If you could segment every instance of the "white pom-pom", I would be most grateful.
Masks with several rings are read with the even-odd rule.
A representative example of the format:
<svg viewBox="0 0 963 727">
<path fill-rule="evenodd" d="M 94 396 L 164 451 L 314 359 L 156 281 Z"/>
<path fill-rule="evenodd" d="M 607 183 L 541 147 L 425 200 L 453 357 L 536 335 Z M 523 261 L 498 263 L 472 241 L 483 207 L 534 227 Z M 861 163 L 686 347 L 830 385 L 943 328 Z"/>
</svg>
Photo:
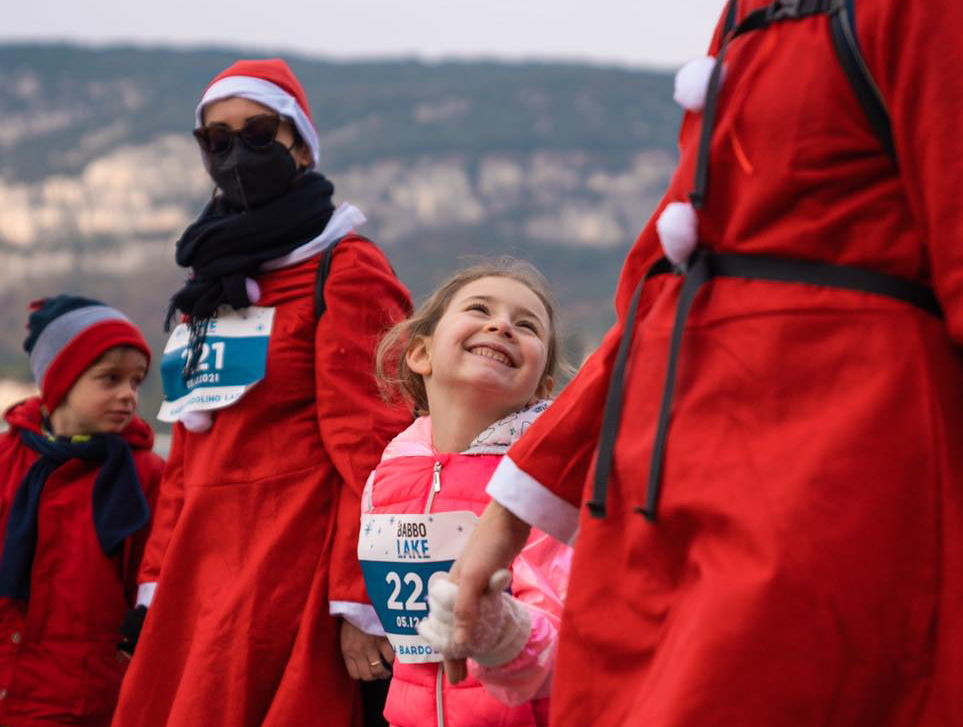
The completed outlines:
<svg viewBox="0 0 963 727">
<path fill-rule="evenodd" d="M 698 238 L 698 221 L 695 209 L 689 202 L 673 202 L 666 206 L 656 222 L 656 229 L 666 257 L 675 265 L 683 265 L 697 246 Z"/>
<path fill-rule="evenodd" d="M 184 413 L 180 417 L 180 421 L 188 431 L 195 433 L 205 432 L 211 428 L 213 421 L 213 417 L 211 413 L 207 411 L 189 411 Z"/>
<path fill-rule="evenodd" d="M 692 60 L 685 65 L 676 73 L 673 98 L 681 106 L 688 111 L 699 112 L 704 108 L 706 100 L 710 78 L 716 61 L 714 57 L 706 56 Z"/>
<path fill-rule="evenodd" d="M 261 291 L 259 285 L 254 279 L 247 277 L 245 280 L 245 285 L 246 291 L 249 301 L 253 304 L 257 303 L 261 296 Z"/>
</svg>

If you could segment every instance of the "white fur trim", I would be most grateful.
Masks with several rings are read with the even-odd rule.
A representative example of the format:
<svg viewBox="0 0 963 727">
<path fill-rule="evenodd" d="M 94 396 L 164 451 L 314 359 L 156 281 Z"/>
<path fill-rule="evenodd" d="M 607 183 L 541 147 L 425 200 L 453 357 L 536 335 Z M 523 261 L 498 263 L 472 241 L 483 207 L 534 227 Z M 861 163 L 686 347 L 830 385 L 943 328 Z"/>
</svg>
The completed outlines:
<svg viewBox="0 0 963 727">
<path fill-rule="evenodd" d="M 315 168 L 320 164 L 320 141 L 316 130 L 305 110 L 301 108 L 296 99 L 279 86 L 269 81 L 260 78 L 239 75 L 226 77 L 211 85 L 205 92 L 195 111 L 195 120 L 198 127 L 203 126 L 203 111 L 206 105 L 218 100 L 233 97 L 245 98 L 261 104 L 290 119 L 311 150 Z"/>
<path fill-rule="evenodd" d="M 251 304 L 255 304 L 260 300 L 261 292 L 259 285 L 254 279 L 247 277 L 245 279 L 245 287 L 248 298 Z"/>
<path fill-rule="evenodd" d="M 157 586 L 157 582 L 147 582 L 139 585 L 137 592 L 135 605 L 139 606 L 143 605 L 149 608 L 152 602 Z"/>
<path fill-rule="evenodd" d="M 717 60 L 709 55 L 692 60 L 679 69 L 675 76 L 673 99 L 686 110 L 694 112 L 702 111 L 705 105 L 710 77 Z"/>
<path fill-rule="evenodd" d="M 385 632 L 373 606 L 368 604 L 346 601 L 330 601 L 329 606 L 330 615 L 343 618 L 362 631 L 369 634 L 379 636 L 385 636 Z"/>
<path fill-rule="evenodd" d="M 325 228 L 319 236 L 281 257 L 269 261 L 261 265 L 261 270 L 274 270 L 292 265 L 303 261 L 318 254 L 332 244 L 366 222 L 368 220 L 361 211 L 349 203 L 341 203 L 335 211 Z"/>
<path fill-rule="evenodd" d="M 187 411 L 181 415 L 179 420 L 189 432 L 200 433 L 208 431 L 211 427 L 213 422 L 213 417 L 210 411 Z"/>
<path fill-rule="evenodd" d="M 656 222 L 656 228 L 665 255 L 674 265 L 683 266 L 697 246 L 698 240 L 698 220 L 695 209 L 689 202 L 672 202 L 665 207 Z"/>
<path fill-rule="evenodd" d="M 579 509 L 556 495 L 535 479 L 520 469 L 509 457 L 505 456 L 498 465 L 486 487 L 486 493 L 518 517 L 552 536 L 561 542 L 572 545 L 578 532 Z"/>
</svg>

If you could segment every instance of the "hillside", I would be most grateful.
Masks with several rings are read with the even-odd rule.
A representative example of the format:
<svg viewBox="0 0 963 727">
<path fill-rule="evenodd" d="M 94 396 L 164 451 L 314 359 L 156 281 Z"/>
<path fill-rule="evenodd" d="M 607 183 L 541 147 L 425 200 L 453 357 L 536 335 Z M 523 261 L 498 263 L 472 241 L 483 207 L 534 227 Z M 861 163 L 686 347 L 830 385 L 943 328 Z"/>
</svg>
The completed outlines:
<svg viewBox="0 0 963 727">
<path fill-rule="evenodd" d="M 337 200 L 352 201 L 370 217 L 362 232 L 382 244 L 401 277 L 419 298 L 467 255 L 510 253 L 535 261 L 551 279 L 561 299 L 575 358 L 596 343 L 612 319 L 611 296 L 623 256 L 657 201 L 674 162 L 678 111 L 671 99 L 671 78 L 666 74 L 567 64 L 423 63 L 413 61 L 338 63 L 288 56 L 289 62 L 306 86 L 322 142 L 322 169 L 335 183 Z M 96 295 L 132 314 L 159 348 L 164 338 L 160 326 L 167 299 L 185 273 L 173 265 L 173 243 L 212 191 L 189 133 L 196 98 L 213 73 L 244 54 L 244 50 L 92 49 L 60 45 L 0 45 L 0 376 L 29 377 L 21 346 L 26 301 L 61 289 Z M 158 397 L 155 380 L 144 411 L 149 414 Z"/>
</svg>

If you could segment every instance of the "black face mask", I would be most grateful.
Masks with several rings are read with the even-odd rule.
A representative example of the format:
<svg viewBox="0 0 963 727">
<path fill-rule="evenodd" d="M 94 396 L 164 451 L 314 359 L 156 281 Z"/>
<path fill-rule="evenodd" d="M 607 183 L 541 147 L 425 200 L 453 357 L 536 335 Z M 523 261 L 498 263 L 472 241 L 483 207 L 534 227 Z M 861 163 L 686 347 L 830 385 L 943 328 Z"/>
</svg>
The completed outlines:
<svg viewBox="0 0 963 727">
<path fill-rule="evenodd" d="M 229 151 L 221 156 L 208 155 L 210 175 L 230 203 L 240 209 L 248 209 L 259 206 L 279 196 L 289 188 L 297 173 L 297 166 L 288 148 L 274 140 L 263 149 L 255 150 L 242 143 L 234 143 Z"/>
</svg>

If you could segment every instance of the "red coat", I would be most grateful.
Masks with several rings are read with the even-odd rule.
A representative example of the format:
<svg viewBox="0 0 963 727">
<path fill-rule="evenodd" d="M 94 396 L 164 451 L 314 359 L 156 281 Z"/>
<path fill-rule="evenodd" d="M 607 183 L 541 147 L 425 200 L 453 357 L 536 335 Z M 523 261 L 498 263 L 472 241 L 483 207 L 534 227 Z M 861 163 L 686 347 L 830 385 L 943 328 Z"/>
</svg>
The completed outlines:
<svg viewBox="0 0 963 727">
<path fill-rule="evenodd" d="M 387 407 L 378 396 L 372 375 L 374 346 L 380 333 L 407 313 L 410 299 L 381 252 L 369 241 L 350 235 L 335 247 L 325 291 L 327 310 L 316 324 L 313 295 L 318 258 L 258 276 L 262 306 L 276 308 L 264 379 L 234 406 L 214 412 L 213 427 L 205 433 L 191 433 L 176 425 L 155 528 L 143 565 L 142 581 L 159 581 L 114 720 L 115 727 L 217 727 L 350 725 L 360 711 L 359 690 L 346 672 L 339 646 L 340 620 L 329 615 L 329 600 L 367 601 L 356 553 L 361 491 L 386 442 L 409 422 L 409 414 Z"/>
<path fill-rule="evenodd" d="M 136 576 L 149 528 L 128 539 L 121 553 L 109 558 L 101 550 L 92 519 L 92 490 L 100 464 L 74 459 L 53 471 L 44 485 L 38 515 L 38 540 L 32 566 L 29 602 L 0 598 L 0 724 L 12 727 L 51 727 L 67 724 L 104 727 L 109 724 L 127 662 L 116 653 L 120 626 L 127 609 L 132 607 L 137 587 Z M 32 398 L 10 409 L 5 416 L 10 428 L 0 439 L 0 543 L 5 533 L 8 515 L 19 485 L 38 455 L 21 441 L 18 430 L 40 431 L 40 398 Z M 147 500 L 153 510 L 164 462 L 151 451 L 153 435 L 148 425 L 136 417 L 123 433 L 132 448 L 134 460 Z"/>
<path fill-rule="evenodd" d="M 592 518 L 580 504 L 587 500 L 606 390 L 630 294 L 661 251 L 654 223 L 644 229 L 625 263 L 616 298 L 619 321 L 573 382 L 513 449 L 489 488 L 499 501 L 518 491 L 515 508 L 544 530 L 577 540 L 553 694 L 551 722 L 556 727 L 692 726 L 942 727 L 963 724 L 963 369 L 958 346 L 963 340 L 963 141 L 958 124 L 963 114 L 963 3 L 855 0 L 859 43 L 890 110 L 899 169 L 882 152 L 835 56 L 825 16 L 787 22 L 740 37 L 730 47 L 712 146 L 707 207 L 698 214 L 700 240 L 711 250 L 793 257 L 863 267 L 932 285 L 946 313 L 945 320 L 889 298 L 816 286 L 725 278 L 712 281 L 696 297 L 682 344 L 656 524 L 632 511 L 643 502 L 680 278 L 666 275 L 650 281 L 640 303 L 604 520 Z M 684 201 L 692 185 L 701 116 L 687 113 L 681 131 L 681 161 L 663 202 Z M 740 1 L 739 17 L 765 3 Z"/>
</svg>

